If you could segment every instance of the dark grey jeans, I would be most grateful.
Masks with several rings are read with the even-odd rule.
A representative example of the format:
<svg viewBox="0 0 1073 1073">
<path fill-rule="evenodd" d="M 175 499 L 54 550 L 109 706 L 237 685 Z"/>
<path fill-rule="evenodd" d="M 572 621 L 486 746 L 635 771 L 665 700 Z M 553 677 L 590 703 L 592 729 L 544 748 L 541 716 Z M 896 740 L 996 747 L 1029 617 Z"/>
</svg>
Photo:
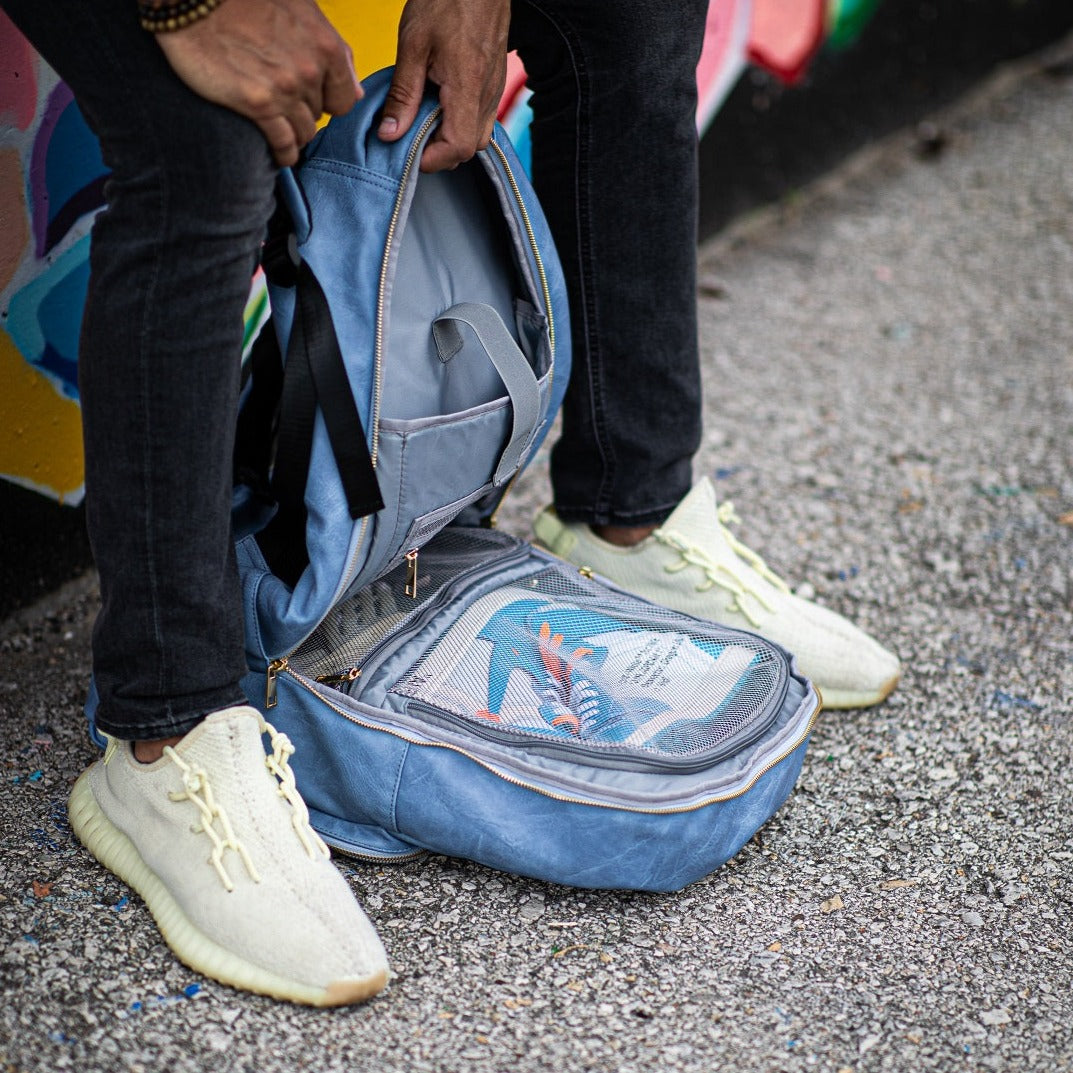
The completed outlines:
<svg viewBox="0 0 1073 1073">
<path fill-rule="evenodd" d="M 696 314 L 697 149 L 695 80 L 708 4 L 703 0 L 514 0 L 511 39 L 524 61 L 533 93 L 533 181 L 556 240 L 570 290 L 574 367 L 563 409 L 563 435 L 553 449 L 551 470 L 555 505 L 562 518 L 594 524 L 637 525 L 663 521 L 691 485 L 691 460 L 701 440 L 701 405 Z"/>
<path fill-rule="evenodd" d="M 92 237 L 90 286 L 78 358 L 85 443 L 87 519 L 104 600 L 92 641 L 98 727 L 121 738 L 148 739 L 183 733 L 214 709 L 242 701 L 242 615 L 229 520 L 232 443 L 245 298 L 272 198 L 275 171 L 262 136 L 253 124 L 196 96 L 176 78 L 151 37 L 140 29 L 132 0 L 2 0 L 2 6 L 70 86 L 99 140 L 111 175 Z M 534 178 L 572 287 L 575 371 L 565 405 L 563 438 L 553 451 L 554 496 L 562 516 L 594 523 L 661 521 L 690 485 L 690 461 L 700 439 L 700 402 L 695 303 L 696 146 L 694 74 L 707 4 L 702 0 L 668 4 L 663 0 L 515 0 L 512 35 L 532 77 Z"/>
</svg>

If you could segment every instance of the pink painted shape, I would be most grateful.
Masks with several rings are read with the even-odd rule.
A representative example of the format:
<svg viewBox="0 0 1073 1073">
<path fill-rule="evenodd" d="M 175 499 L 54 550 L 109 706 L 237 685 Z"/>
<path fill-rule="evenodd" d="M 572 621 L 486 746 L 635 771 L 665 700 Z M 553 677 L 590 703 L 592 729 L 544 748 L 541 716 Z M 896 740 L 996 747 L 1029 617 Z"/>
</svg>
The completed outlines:
<svg viewBox="0 0 1073 1073">
<path fill-rule="evenodd" d="M 704 43 L 697 71 L 698 103 L 697 130 L 703 132 L 740 75 L 746 63 L 746 43 L 749 29 L 751 5 L 750 0 L 712 0 L 708 9 Z"/>
<path fill-rule="evenodd" d="M 37 82 L 37 58 L 34 50 L 8 17 L 0 10 L 0 125 L 12 124 L 20 130 L 27 130 L 32 123 L 36 110 L 38 93 Z"/>
<path fill-rule="evenodd" d="M 6 288 L 29 249 L 29 224 L 20 156 L 15 148 L 2 148 L 0 152 L 0 203 L 3 207 L 3 225 L 0 229 L 0 289 Z"/>
<path fill-rule="evenodd" d="M 747 55 L 751 61 L 765 68 L 787 83 L 794 83 L 802 77 L 809 62 L 823 41 L 826 25 L 826 0 L 753 0 L 753 14 Z"/>
<path fill-rule="evenodd" d="M 519 97 L 525 90 L 527 75 L 523 64 L 517 53 L 512 51 L 507 55 L 507 69 L 505 87 L 497 111 L 497 118 L 501 123 L 509 113 Z"/>
</svg>

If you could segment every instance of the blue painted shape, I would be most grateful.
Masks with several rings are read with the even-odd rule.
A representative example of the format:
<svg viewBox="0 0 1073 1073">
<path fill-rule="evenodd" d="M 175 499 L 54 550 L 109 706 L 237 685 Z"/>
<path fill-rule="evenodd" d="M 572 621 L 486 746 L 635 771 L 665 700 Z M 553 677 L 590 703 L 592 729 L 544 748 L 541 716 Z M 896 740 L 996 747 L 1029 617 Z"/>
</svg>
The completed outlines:
<svg viewBox="0 0 1073 1073">
<path fill-rule="evenodd" d="M 97 139 L 87 125 L 77 105 L 72 100 L 62 112 L 49 142 L 46 158 L 46 176 L 49 199 L 48 219 L 50 223 L 56 219 L 65 204 L 84 188 L 107 172 Z"/>
<path fill-rule="evenodd" d="M 64 394 L 73 399 L 78 399 L 77 374 L 78 341 L 89 276 L 89 238 L 88 234 L 64 254 L 45 272 L 22 289 L 12 298 L 6 327 L 19 350 L 27 361 L 45 371 L 61 385 Z"/>
<path fill-rule="evenodd" d="M 504 127 L 513 145 L 516 154 L 528 175 L 532 175 L 531 157 L 532 153 L 530 131 L 533 115 L 528 93 L 524 98 L 519 99 L 504 118 Z"/>
<path fill-rule="evenodd" d="M 43 257 L 59 243 L 79 217 L 98 208 L 104 203 L 103 185 L 108 172 L 103 161 L 98 141 L 87 125 L 67 84 L 59 83 L 51 94 L 37 133 L 31 159 L 29 193 L 33 211 L 33 226 L 37 256 Z"/>
</svg>

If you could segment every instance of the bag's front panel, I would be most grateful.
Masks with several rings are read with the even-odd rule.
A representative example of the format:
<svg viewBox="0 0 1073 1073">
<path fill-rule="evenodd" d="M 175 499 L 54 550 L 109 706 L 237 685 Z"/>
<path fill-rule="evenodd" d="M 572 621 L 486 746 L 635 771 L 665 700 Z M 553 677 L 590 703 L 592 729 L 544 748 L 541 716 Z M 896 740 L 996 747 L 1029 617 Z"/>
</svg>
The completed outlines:
<svg viewBox="0 0 1073 1073">
<path fill-rule="evenodd" d="M 278 706 L 267 715 L 297 746 L 292 763 L 316 828 L 333 847 L 362 858 L 402 861 L 422 849 L 472 860 L 516 874 L 579 887 L 672 891 L 703 878 L 731 858 L 784 801 L 799 775 L 808 739 L 757 775 L 744 792 L 694 808 L 670 811 L 602 807 L 587 800 L 533 789 L 522 779 L 508 778 L 456 748 L 445 748 L 426 736 L 424 743 L 375 727 L 376 713 L 340 694 L 319 695 L 312 687 L 281 677 Z"/>
<path fill-rule="evenodd" d="M 514 873 L 577 887 L 661 891 L 677 890 L 706 876 L 734 856 L 787 797 L 799 775 L 808 740 L 804 740 L 779 763 L 758 776 L 746 793 L 692 810 L 670 813 L 603 808 L 532 792 L 451 751 L 440 748 L 411 747 L 404 760 L 395 803 L 395 830 L 401 838 L 439 853 L 469 859 Z"/>
<path fill-rule="evenodd" d="M 791 673 L 785 653 L 761 638 L 677 614 L 580 576 L 574 568 L 496 531 L 453 527 L 434 538 L 419 554 L 339 605 L 291 659 L 291 666 L 304 675 L 338 685 L 364 704 L 405 714 L 414 726 L 434 726 L 454 739 L 485 743 L 488 757 L 548 757 L 629 772 L 665 773 L 672 783 L 686 773 L 700 772 L 696 793 L 710 792 L 716 784 L 702 777 L 727 758 L 730 782 L 741 777 L 733 762 L 806 700 L 807 684 Z"/>
<path fill-rule="evenodd" d="M 413 845 L 470 858 L 511 871 L 581 886 L 675 889 L 708 873 L 733 854 L 785 798 L 797 776 L 816 706 L 814 692 L 788 668 L 786 656 L 757 638 L 686 619 L 577 576 L 569 568 L 495 531 L 451 528 L 425 547 L 413 572 L 402 566 L 338 606 L 290 660 L 273 718 L 313 760 L 303 772 L 303 786 L 319 828 L 335 845 L 370 855 L 405 855 Z"/>
<path fill-rule="evenodd" d="M 320 133 L 290 188 L 302 255 L 323 287 L 359 415 L 365 426 L 386 507 L 367 519 L 352 520 L 323 420 L 316 416 L 306 497 L 308 566 L 293 585 L 259 579 L 249 586 L 256 608 L 246 648 L 274 657 L 286 654 L 306 636 L 333 603 L 392 565 L 415 534 L 428 535 L 471 503 L 489 501 L 506 482 L 505 465 L 518 466 L 531 452 L 538 429 L 546 427 L 552 392 L 551 303 L 563 324 L 560 371 L 566 373 L 568 346 L 561 277 L 549 235 L 523 172 L 512 174 L 500 159 L 475 161 L 447 175 L 422 175 L 416 164 L 422 140 L 435 128 L 435 101 L 424 102 L 411 136 L 390 146 L 376 138 L 374 115 L 391 79 L 389 73 L 371 78 L 366 100 Z M 493 311 L 531 381 L 522 394 L 535 401 L 520 407 L 516 373 L 505 381 L 503 366 L 488 358 L 489 339 L 461 320 L 452 330 L 460 345 L 448 354 L 433 336 L 435 318 L 465 302 Z M 295 303 L 288 287 L 272 286 L 272 302 L 281 345 L 286 353 Z M 243 560 L 260 569 L 252 548 Z"/>
<path fill-rule="evenodd" d="M 750 635 L 719 631 L 614 595 L 552 564 L 524 581 L 498 588 L 476 599 L 390 690 L 415 709 L 464 721 L 475 734 L 524 747 L 569 750 L 595 763 L 650 769 L 684 770 L 708 765 L 757 738 L 777 715 L 786 691 L 787 669 L 781 653 Z"/>
<path fill-rule="evenodd" d="M 378 478 L 388 506 L 372 522 L 363 579 L 381 573 L 465 508 L 504 484 L 528 452 L 550 406 L 552 353 L 547 295 L 528 270 L 528 245 L 535 240 L 516 218 L 522 209 L 517 200 L 499 198 L 494 187 L 505 184 L 499 171 L 476 159 L 451 172 L 431 175 L 412 170 L 400 195 L 392 241 L 385 251 L 383 290 L 390 299 L 379 312 L 375 452 Z M 476 307 L 478 320 L 465 319 Z M 526 411 L 524 396 L 534 401 Z"/>
</svg>

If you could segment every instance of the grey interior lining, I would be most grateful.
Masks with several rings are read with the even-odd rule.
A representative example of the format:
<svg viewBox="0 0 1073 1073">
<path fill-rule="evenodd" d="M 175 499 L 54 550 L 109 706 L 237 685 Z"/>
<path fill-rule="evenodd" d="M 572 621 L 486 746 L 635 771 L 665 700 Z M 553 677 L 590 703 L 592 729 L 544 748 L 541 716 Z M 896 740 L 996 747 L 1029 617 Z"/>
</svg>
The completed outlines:
<svg viewBox="0 0 1073 1073">
<path fill-rule="evenodd" d="M 462 411 L 506 395 L 503 383 L 470 327 L 461 325 L 462 346 L 447 363 L 440 360 L 432 334 L 432 320 L 448 307 L 465 301 L 491 305 L 516 336 L 515 298 L 521 296 L 509 233 L 481 163 L 472 160 L 450 173 L 418 174 L 408 212 L 401 227 L 385 333 L 381 417 L 404 420 Z M 533 360 L 529 340 L 518 338 L 527 358 Z"/>
</svg>

